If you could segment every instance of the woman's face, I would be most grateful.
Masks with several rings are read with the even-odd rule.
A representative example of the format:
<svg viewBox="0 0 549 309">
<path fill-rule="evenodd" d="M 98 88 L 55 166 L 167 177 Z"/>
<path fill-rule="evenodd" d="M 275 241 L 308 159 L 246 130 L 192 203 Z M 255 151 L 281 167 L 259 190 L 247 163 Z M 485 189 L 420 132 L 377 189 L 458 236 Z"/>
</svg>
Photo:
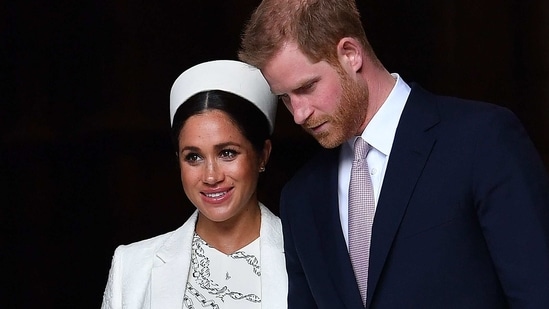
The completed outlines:
<svg viewBox="0 0 549 309">
<path fill-rule="evenodd" d="M 270 140 L 266 144 L 264 154 L 258 155 L 250 143 L 241 133 L 238 128 L 224 112 L 217 110 L 210 110 L 200 114 L 194 115 L 187 119 L 179 134 L 179 158 L 181 178 L 184 191 L 192 203 L 197 207 L 204 219 L 215 222 L 228 222 L 237 220 L 248 211 L 257 208 L 258 204 L 256 190 L 260 167 L 264 167 L 270 152 Z"/>
</svg>

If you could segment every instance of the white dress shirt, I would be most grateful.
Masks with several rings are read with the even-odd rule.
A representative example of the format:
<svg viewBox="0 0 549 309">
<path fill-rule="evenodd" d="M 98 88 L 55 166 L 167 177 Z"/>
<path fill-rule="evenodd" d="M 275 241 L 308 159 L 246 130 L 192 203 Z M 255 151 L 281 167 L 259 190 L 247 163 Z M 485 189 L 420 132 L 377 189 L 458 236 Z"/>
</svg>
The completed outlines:
<svg viewBox="0 0 549 309">
<path fill-rule="evenodd" d="M 384 177 L 391 150 L 399 120 L 410 92 L 410 88 L 401 78 L 398 74 L 394 73 L 392 75 L 396 80 L 395 85 L 387 98 L 365 129 L 361 136 L 370 146 L 370 150 L 367 157 L 367 161 L 373 187 L 376 207 Z M 338 191 L 340 220 L 347 247 L 348 245 L 348 194 L 351 168 L 353 157 L 353 147 L 356 137 L 353 137 L 342 145 L 339 164 L 338 179 Z"/>
</svg>

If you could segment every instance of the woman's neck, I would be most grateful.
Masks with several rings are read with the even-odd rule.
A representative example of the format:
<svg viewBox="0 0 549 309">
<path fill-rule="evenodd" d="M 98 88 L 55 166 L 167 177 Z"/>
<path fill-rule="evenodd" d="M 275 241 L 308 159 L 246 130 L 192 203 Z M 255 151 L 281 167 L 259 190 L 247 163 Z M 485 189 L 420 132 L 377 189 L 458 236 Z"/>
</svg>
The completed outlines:
<svg viewBox="0 0 549 309">
<path fill-rule="evenodd" d="M 226 254 L 230 254 L 235 252 L 244 247 L 259 237 L 261 221 L 261 215 L 259 207 L 255 207 L 236 217 L 223 222 L 215 222 L 207 219 L 206 217 L 199 213 L 198 219 L 195 230 L 198 235 L 211 246 Z"/>
</svg>

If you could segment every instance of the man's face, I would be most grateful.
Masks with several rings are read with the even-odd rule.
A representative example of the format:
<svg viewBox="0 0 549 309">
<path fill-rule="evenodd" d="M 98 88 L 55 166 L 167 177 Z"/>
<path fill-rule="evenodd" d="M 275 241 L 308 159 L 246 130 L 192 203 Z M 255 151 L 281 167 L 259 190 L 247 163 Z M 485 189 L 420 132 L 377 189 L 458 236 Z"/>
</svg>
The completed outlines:
<svg viewBox="0 0 549 309">
<path fill-rule="evenodd" d="M 354 135 L 360 134 L 360 128 L 365 120 L 368 98 L 368 92 L 366 87 L 358 83 L 342 69 L 337 69 L 325 61 L 313 63 L 301 52 L 295 44 L 289 43 L 282 48 L 265 66 L 262 71 L 271 88 L 272 92 L 280 97 L 293 116 L 295 123 L 300 125 L 320 143 L 325 148 L 335 148 Z"/>
</svg>

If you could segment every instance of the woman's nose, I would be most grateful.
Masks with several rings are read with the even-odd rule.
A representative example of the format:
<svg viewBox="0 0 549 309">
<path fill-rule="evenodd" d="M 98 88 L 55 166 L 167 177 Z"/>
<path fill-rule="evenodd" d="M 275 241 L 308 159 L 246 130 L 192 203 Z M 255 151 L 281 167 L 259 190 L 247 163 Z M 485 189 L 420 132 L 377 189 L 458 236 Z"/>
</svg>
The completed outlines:
<svg viewBox="0 0 549 309">
<path fill-rule="evenodd" d="M 210 161 L 205 164 L 205 166 L 203 176 L 203 181 L 204 183 L 212 185 L 217 183 L 223 180 L 223 173 L 221 168 L 219 167 L 217 163 Z"/>
</svg>

